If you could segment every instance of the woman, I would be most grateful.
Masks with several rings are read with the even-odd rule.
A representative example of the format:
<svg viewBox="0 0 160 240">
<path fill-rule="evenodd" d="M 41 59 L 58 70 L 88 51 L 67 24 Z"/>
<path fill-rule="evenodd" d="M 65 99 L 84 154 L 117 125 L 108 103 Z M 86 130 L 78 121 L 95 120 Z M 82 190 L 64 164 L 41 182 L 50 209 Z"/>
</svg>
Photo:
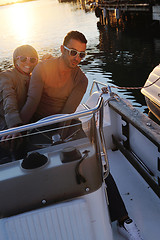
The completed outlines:
<svg viewBox="0 0 160 240">
<path fill-rule="evenodd" d="M 0 130 L 3 130 L 7 128 L 15 127 L 22 124 L 22 121 L 20 117 L 19 113 L 25 102 L 26 101 L 29 82 L 31 73 L 38 62 L 38 54 L 37 52 L 32 46 L 28 45 L 23 45 L 17 48 L 16 48 L 13 54 L 13 61 L 14 67 L 10 70 L 5 71 L 0 74 Z"/>
<path fill-rule="evenodd" d="M 16 48 L 13 53 L 13 68 L 9 70 L 3 71 L 0 75 L 0 130 L 3 130 L 9 128 L 18 126 L 22 124 L 22 121 L 20 117 L 19 113 L 21 109 L 25 103 L 27 96 L 28 87 L 31 73 L 38 62 L 38 54 L 36 50 L 32 46 L 28 45 L 23 45 Z M 1 140 L 0 150 L 1 162 L 2 163 L 8 162 L 8 160 L 13 154 L 11 153 L 15 152 L 21 142 L 21 141 L 11 140 L 13 139 L 21 135 L 20 133 L 16 133 L 16 134 L 4 136 Z M 10 140 L 12 141 L 6 141 Z"/>
</svg>

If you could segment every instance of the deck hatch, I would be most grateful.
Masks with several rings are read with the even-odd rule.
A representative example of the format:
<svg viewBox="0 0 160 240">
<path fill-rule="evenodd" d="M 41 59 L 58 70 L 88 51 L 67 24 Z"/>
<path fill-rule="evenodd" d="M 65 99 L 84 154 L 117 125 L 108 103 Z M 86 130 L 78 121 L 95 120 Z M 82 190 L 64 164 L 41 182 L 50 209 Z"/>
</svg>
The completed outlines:
<svg viewBox="0 0 160 240">
<path fill-rule="evenodd" d="M 42 210 L 30 212 L 25 213 L 18 216 L 10 217 L 4 221 L 4 230 L 9 240 L 29 240 L 27 239 L 34 240 L 36 239 L 41 240 L 50 240 L 52 239 L 57 240 L 61 239 L 62 240 L 74 240 L 72 239 L 80 240 L 84 239 L 89 240 L 94 239 L 90 236 L 92 236 L 91 226 L 91 222 L 89 218 L 89 213 L 84 200 L 76 200 L 65 205 L 61 204 L 54 206 L 48 207 Z"/>
</svg>

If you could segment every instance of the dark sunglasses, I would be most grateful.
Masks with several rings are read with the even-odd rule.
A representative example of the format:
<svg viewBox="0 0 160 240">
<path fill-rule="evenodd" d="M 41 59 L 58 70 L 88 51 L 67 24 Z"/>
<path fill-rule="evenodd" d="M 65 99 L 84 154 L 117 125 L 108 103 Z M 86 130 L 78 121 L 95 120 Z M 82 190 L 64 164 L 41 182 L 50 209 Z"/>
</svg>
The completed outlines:
<svg viewBox="0 0 160 240">
<path fill-rule="evenodd" d="M 37 62 L 38 59 L 33 57 L 32 57 L 18 56 L 17 59 L 20 59 L 21 62 L 26 62 L 27 60 L 31 61 L 29 62 L 33 64 L 36 62 Z"/>
<path fill-rule="evenodd" d="M 77 56 L 78 53 L 79 55 L 79 56 L 82 60 L 86 55 L 86 53 L 84 52 L 80 52 L 74 49 L 70 49 L 63 45 L 66 50 L 68 50 L 70 56 Z"/>
</svg>

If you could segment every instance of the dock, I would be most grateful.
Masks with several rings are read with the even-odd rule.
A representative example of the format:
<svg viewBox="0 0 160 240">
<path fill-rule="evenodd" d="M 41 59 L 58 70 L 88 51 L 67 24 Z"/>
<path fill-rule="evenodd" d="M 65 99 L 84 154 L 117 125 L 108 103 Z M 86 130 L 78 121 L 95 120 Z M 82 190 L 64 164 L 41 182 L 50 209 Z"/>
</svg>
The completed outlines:
<svg viewBox="0 0 160 240">
<path fill-rule="evenodd" d="M 112 1 L 99 1 L 95 3 L 95 13 L 96 17 L 99 17 L 99 23 L 102 25 L 110 25 L 111 22 L 114 23 L 121 25 L 122 22 L 126 24 L 131 23 L 131 22 L 138 25 L 140 24 L 145 25 L 149 27 L 153 26 L 153 24 L 159 26 L 160 20 L 160 2 L 159 5 L 154 1 L 132 1 L 118 0 L 114 0 Z"/>
<path fill-rule="evenodd" d="M 112 10 L 112 11 L 116 9 L 117 8 L 118 8 L 122 11 L 140 12 L 149 12 L 151 7 L 150 4 L 146 3 L 135 3 L 135 4 L 122 1 L 121 3 L 121 1 L 107 2 L 106 1 L 104 2 L 98 3 L 98 6 L 105 7 L 108 11 Z"/>
</svg>

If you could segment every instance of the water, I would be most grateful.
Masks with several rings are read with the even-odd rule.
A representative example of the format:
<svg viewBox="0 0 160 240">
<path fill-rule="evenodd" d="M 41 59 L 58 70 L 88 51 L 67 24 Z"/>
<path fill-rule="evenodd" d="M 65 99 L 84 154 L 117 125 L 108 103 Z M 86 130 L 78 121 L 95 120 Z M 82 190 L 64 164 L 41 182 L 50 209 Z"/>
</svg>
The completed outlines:
<svg viewBox="0 0 160 240">
<path fill-rule="evenodd" d="M 0 30 L 1 34 L 0 43 L 0 71 L 12 66 L 12 54 L 14 49 L 18 46 L 24 44 L 30 44 L 36 48 L 40 56 L 46 53 L 50 53 L 56 56 L 60 55 L 60 45 L 62 44 L 64 36 L 71 30 L 77 30 L 83 32 L 88 41 L 87 48 L 88 55 L 81 64 L 81 67 L 89 79 L 89 83 L 88 90 L 83 100 L 84 101 L 87 99 L 93 80 L 97 80 L 110 85 L 130 87 L 143 86 L 149 74 L 155 66 L 159 63 L 160 55 L 160 39 L 150 34 L 146 34 L 139 32 L 124 32 L 122 29 L 106 27 L 101 29 L 97 29 L 97 20 L 94 11 L 87 11 L 79 2 L 61 3 L 56 0 L 39 0 L 16 4 L 0 7 L 0 15 L 1 19 Z M 145 112 L 147 108 L 146 107 L 143 95 L 140 92 L 140 90 L 122 90 L 114 89 L 118 94 L 131 101 L 133 105 L 141 111 Z"/>
</svg>

